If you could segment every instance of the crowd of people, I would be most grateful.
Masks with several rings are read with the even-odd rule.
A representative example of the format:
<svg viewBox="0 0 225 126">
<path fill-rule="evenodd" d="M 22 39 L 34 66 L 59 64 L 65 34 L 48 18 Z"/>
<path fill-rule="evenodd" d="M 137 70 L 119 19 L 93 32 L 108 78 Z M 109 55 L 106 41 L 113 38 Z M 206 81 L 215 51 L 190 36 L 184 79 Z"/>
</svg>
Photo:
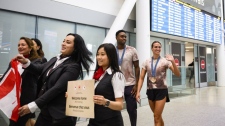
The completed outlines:
<svg viewBox="0 0 225 126">
<path fill-rule="evenodd" d="M 162 113 L 166 102 L 169 102 L 168 88 L 166 82 L 166 70 L 169 69 L 177 76 L 181 75 L 175 63 L 172 55 L 167 55 L 165 57 L 160 56 L 161 48 L 161 43 L 155 40 L 150 47 L 154 55 L 148 59 L 142 64 L 140 73 L 138 53 L 135 48 L 126 44 L 126 32 L 123 30 L 118 30 L 115 35 L 117 42 L 116 46 L 110 43 L 105 43 L 100 45 L 97 50 L 96 57 L 96 66 L 93 77 L 95 81 L 95 93 L 93 100 L 95 104 L 94 109 L 95 118 L 89 120 L 88 126 L 124 126 L 121 110 L 123 109 L 123 102 L 125 99 L 127 111 L 129 115 L 131 126 L 137 126 L 137 102 L 140 102 L 140 93 L 146 73 L 147 73 L 147 95 L 150 107 L 153 113 L 154 121 L 155 126 L 163 126 L 164 124 L 162 117 Z M 65 38 L 62 43 L 60 52 L 57 56 L 52 58 L 48 61 L 44 56 L 41 41 L 35 38 L 30 39 L 25 37 L 21 37 L 18 43 L 18 54 L 15 58 L 19 63 L 18 71 L 20 72 L 22 79 L 22 85 L 21 90 L 19 114 L 20 116 L 17 122 L 10 120 L 10 126 L 75 126 L 77 118 L 65 115 L 66 101 L 65 93 L 67 90 L 67 82 L 74 80 L 83 79 L 83 68 L 89 73 L 90 64 L 93 63 L 91 57 L 92 53 L 88 50 L 82 37 L 77 34 L 69 33 Z M 34 112 L 38 109 L 42 110 L 35 121 L 34 119 L 35 115 Z"/>
</svg>

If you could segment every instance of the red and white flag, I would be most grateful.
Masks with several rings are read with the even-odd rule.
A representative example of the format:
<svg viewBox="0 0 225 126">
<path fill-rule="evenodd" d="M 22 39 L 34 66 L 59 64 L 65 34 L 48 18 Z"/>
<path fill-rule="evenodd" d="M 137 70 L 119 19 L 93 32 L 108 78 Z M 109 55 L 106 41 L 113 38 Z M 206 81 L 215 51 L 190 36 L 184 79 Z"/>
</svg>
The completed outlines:
<svg viewBox="0 0 225 126">
<path fill-rule="evenodd" d="M 20 106 L 20 99 L 21 87 L 22 79 L 18 70 L 18 64 L 19 64 L 16 60 L 12 60 L 10 64 L 11 66 L 4 75 L 0 83 L 0 108 L 5 115 L 10 119 L 16 122 L 17 121 L 19 117 L 18 113 L 18 109 Z"/>
</svg>

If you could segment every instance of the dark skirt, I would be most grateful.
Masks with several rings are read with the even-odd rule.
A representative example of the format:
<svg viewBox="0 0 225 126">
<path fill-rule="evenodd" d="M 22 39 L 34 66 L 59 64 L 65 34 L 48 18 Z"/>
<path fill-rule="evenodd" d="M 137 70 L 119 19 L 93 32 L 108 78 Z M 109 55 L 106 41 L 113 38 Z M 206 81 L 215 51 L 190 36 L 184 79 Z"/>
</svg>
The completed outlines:
<svg viewBox="0 0 225 126">
<path fill-rule="evenodd" d="M 154 101 L 161 100 L 165 98 L 166 96 L 166 102 L 170 102 L 170 101 L 168 93 L 168 89 L 148 89 L 146 94 L 147 94 L 149 100 Z"/>
<path fill-rule="evenodd" d="M 122 116 L 123 115 L 119 115 L 105 120 L 100 121 L 94 120 L 96 119 L 90 119 L 89 122 L 88 126 L 124 126 Z"/>
</svg>

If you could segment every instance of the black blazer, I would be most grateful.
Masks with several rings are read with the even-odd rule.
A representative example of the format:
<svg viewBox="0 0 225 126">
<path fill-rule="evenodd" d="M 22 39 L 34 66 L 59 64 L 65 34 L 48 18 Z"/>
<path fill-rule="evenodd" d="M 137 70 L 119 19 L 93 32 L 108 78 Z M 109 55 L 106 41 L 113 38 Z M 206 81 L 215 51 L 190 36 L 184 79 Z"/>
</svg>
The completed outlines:
<svg viewBox="0 0 225 126">
<path fill-rule="evenodd" d="M 35 102 L 40 109 L 45 108 L 47 108 L 51 116 L 55 119 L 61 119 L 66 117 L 65 112 L 66 102 L 65 93 L 67 90 L 67 85 L 68 81 L 77 80 L 80 74 L 80 70 L 82 69 L 81 65 L 80 65 L 74 61 L 71 57 L 67 59 L 62 63 L 52 70 L 51 71 L 47 77 L 46 76 L 47 72 L 52 68 L 57 60 L 56 56 L 48 62 L 44 64 L 38 65 L 31 63 L 29 67 L 25 68 L 36 73 L 40 74 L 38 81 L 38 85 L 42 85 L 40 87 L 45 83 L 46 85 L 46 89 L 45 93 L 35 100 Z"/>
<path fill-rule="evenodd" d="M 25 69 L 24 70 L 21 76 L 22 80 L 21 91 L 20 102 L 21 106 L 22 106 L 31 102 L 35 100 L 36 99 L 37 89 L 37 85 L 38 75 Z M 36 59 L 30 62 L 33 64 L 38 65 L 36 64 L 41 64 L 42 62 L 43 61 L 39 58 L 37 59 Z M 6 73 L 11 67 L 10 63 L 9 66 L 6 71 L 3 75 L 1 79 L 5 76 Z"/>
<path fill-rule="evenodd" d="M 38 77 L 39 75 L 33 72 L 31 72 L 28 70 L 24 69 L 23 73 L 21 75 L 22 81 L 21 88 L 20 105 L 22 106 L 27 104 L 35 100 L 36 99 L 37 91 L 37 83 Z M 8 125 L 25 125 L 28 119 L 30 118 L 34 118 L 36 116 L 33 114 L 28 114 L 22 117 L 19 117 L 19 118 L 18 122 L 13 122 L 15 121 L 10 120 L 10 124 Z M 43 63 L 42 59 L 40 58 L 38 58 L 33 60 L 32 59 L 31 63 L 37 65 Z M 11 67 L 10 63 L 6 73 Z M 2 75 L 5 76 L 5 75 L 6 74 Z"/>
<path fill-rule="evenodd" d="M 42 62 L 45 62 L 43 63 L 47 62 L 47 59 L 45 57 L 42 57 Z"/>
<path fill-rule="evenodd" d="M 35 73 L 28 70 L 24 69 L 24 71 L 21 76 L 22 78 L 21 95 L 20 100 L 21 106 L 25 105 L 35 100 L 36 99 L 37 91 L 37 85 L 38 77 L 39 75 Z M 37 59 L 36 59 L 32 61 L 31 62 L 31 63 L 36 65 L 44 63 L 41 61 L 43 60 L 39 58 Z"/>
</svg>

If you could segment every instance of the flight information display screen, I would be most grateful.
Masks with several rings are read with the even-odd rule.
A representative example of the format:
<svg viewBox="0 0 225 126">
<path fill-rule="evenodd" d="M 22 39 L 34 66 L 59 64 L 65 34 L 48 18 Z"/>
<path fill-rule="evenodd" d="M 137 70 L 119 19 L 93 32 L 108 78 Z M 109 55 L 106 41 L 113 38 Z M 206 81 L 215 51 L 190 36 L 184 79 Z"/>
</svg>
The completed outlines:
<svg viewBox="0 0 225 126">
<path fill-rule="evenodd" d="M 197 8 L 194 7 L 182 2 L 174 0 L 152 0 L 151 3 L 151 31 L 154 31 L 168 34 L 180 36 L 205 41 L 216 43 L 221 43 L 222 36 L 221 27 L 221 22 L 220 18 L 217 17 L 206 13 Z"/>
</svg>

